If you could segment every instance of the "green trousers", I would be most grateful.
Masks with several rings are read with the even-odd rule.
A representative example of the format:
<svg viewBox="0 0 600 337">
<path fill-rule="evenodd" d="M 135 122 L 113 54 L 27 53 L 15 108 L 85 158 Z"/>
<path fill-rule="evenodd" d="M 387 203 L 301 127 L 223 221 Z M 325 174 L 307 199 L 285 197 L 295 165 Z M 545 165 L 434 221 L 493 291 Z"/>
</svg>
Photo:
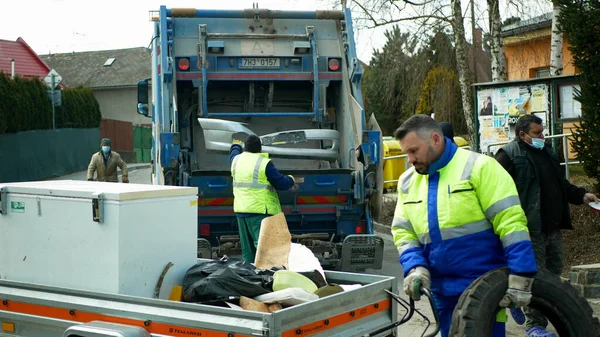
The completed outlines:
<svg viewBox="0 0 600 337">
<path fill-rule="evenodd" d="M 263 214 L 247 217 L 237 217 L 238 228 L 240 239 L 242 251 L 242 256 L 243 260 L 252 263 L 254 263 L 258 242 L 261 224 L 261 221 L 270 215 Z"/>
</svg>

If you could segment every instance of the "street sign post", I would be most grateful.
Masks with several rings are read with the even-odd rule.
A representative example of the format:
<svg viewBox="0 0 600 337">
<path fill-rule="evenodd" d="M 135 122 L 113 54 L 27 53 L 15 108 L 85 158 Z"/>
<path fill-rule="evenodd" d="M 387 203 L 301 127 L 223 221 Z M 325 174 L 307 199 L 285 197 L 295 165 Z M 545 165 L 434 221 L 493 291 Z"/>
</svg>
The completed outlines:
<svg viewBox="0 0 600 337">
<path fill-rule="evenodd" d="M 52 111 L 53 129 L 55 129 L 55 106 L 60 106 L 62 102 L 57 102 L 55 90 L 62 80 L 62 77 L 54 70 L 56 69 L 51 69 L 51 70 L 44 79 L 44 81 L 50 88 L 50 96 L 52 104 Z M 60 101 L 60 90 L 59 92 L 59 101 Z"/>
</svg>

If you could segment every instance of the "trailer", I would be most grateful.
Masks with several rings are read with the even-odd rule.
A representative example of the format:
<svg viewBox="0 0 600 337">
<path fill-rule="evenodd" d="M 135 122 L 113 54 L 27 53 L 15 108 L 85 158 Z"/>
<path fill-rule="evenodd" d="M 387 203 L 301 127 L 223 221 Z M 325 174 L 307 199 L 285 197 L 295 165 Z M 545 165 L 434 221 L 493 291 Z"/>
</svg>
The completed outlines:
<svg viewBox="0 0 600 337">
<path fill-rule="evenodd" d="M 402 321 L 398 313 L 398 304 L 408 308 L 395 294 L 397 290 L 397 277 L 325 271 L 327 283 L 359 285 L 353 289 L 269 313 L 249 311 L 200 303 L 186 303 L 173 294 L 184 284 L 185 272 L 199 262 L 211 260 L 196 258 L 196 188 L 67 180 L 0 184 L 0 336 L 45 337 L 129 337 L 172 336 L 176 337 L 201 336 L 223 337 L 358 336 L 389 336 Z"/>
</svg>

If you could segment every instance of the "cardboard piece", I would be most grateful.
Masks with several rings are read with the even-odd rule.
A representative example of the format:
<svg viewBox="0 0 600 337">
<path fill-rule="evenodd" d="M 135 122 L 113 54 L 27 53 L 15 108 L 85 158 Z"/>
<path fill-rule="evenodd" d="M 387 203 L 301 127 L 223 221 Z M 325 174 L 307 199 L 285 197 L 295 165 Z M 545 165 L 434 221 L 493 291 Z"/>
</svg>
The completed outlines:
<svg viewBox="0 0 600 337">
<path fill-rule="evenodd" d="M 241 308 L 245 310 L 261 312 L 270 313 L 268 305 L 244 296 L 240 296 L 240 304 Z"/>
<path fill-rule="evenodd" d="M 270 312 L 274 312 L 282 309 L 282 308 L 281 304 L 277 303 L 273 303 L 273 304 L 268 305 L 268 308 Z"/>
<path fill-rule="evenodd" d="M 291 235 L 283 212 L 269 217 L 262 220 L 260 232 L 259 236 L 255 261 L 255 267 L 262 269 L 270 269 L 274 267 L 279 267 L 284 266 L 287 270 L 288 266 L 288 258 L 291 246 Z"/>
</svg>

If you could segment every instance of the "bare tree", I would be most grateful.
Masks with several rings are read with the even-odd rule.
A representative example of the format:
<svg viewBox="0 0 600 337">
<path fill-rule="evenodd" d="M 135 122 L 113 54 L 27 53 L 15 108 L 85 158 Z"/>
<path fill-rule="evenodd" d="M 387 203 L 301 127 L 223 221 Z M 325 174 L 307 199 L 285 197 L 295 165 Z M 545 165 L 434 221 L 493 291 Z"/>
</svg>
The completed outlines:
<svg viewBox="0 0 600 337">
<path fill-rule="evenodd" d="M 503 40 L 501 34 L 501 23 L 499 7 L 499 0 L 487 0 L 489 19 L 489 23 L 491 39 L 492 69 L 492 82 L 498 82 L 506 80 L 506 65 L 503 48 Z"/>
<path fill-rule="evenodd" d="M 551 39 L 550 62 L 550 76 L 557 76 L 562 74 L 563 66 L 562 67 L 563 57 L 562 53 L 563 45 L 563 35 L 561 31 L 558 26 L 559 22 L 559 17 L 561 12 L 561 8 L 558 0 L 552 0 L 553 6 L 552 30 Z"/>
<path fill-rule="evenodd" d="M 468 52 L 461 4 L 460 0 L 451 0 L 449 4 L 443 0 L 351 0 L 352 6 L 364 15 L 362 19 L 367 22 L 365 28 L 373 28 L 399 22 L 409 22 L 415 25 L 416 36 L 423 30 L 430 30 L 434 27 L 452 26 L 459 81 L 460 82 L 463 110 L 469 135 L 474 134 L 473 108 L 473 100 L 471 86 L 473 80 L 468 64 Z"/>
<path fill-rule="evenodd" d="M 475 133 L 473 116 L 473 98 L 470 86 L 472 83 L 472 79 L 468 65 L 467 48 L 467 44 L 465 36 L 465 31 L 461 4 L 461 0 L 451 0 L 452 13 L 453 19 L 452 23 L 458 74 L 462 99 L 463 111 L 468 133 L 472 138 Z"/>
</svg>

